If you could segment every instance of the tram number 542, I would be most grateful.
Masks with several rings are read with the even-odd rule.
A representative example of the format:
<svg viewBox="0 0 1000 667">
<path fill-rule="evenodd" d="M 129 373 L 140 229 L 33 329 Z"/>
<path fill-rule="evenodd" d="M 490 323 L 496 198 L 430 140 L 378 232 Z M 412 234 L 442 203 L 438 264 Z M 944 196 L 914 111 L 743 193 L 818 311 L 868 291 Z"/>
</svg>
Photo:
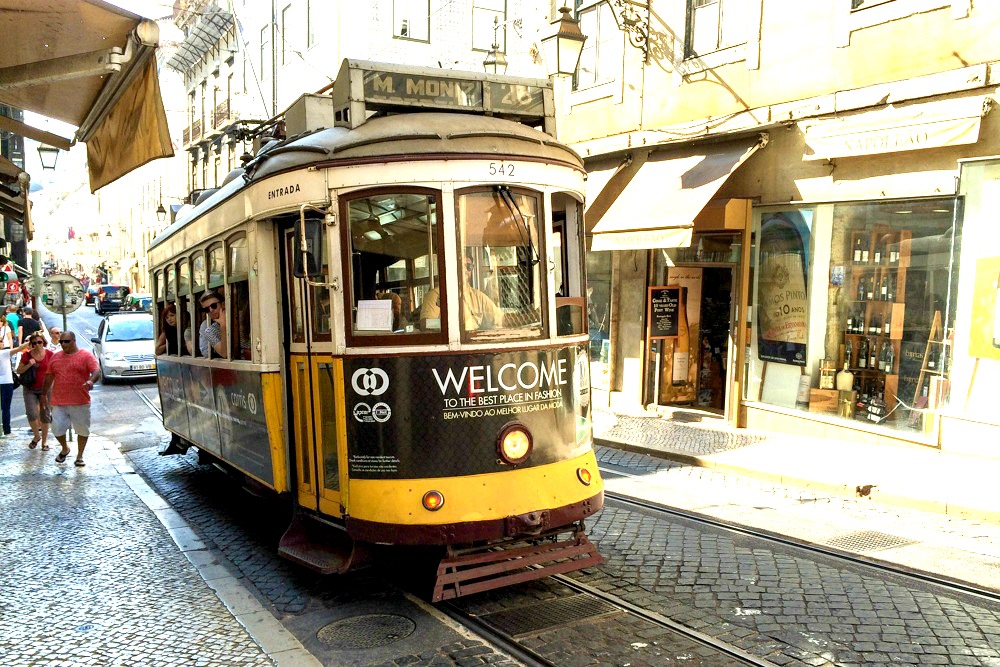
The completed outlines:
<svg viewBox="0 0 1000 667">
<path fill-rule="evenodd" d="M 499 175 L 508 177 L 512 177 L 515 171 L 515 167 L 514 163 L 498 162 L 489 163 L 488 171 L 489 175 L 494 176 Z"/>
</svg>

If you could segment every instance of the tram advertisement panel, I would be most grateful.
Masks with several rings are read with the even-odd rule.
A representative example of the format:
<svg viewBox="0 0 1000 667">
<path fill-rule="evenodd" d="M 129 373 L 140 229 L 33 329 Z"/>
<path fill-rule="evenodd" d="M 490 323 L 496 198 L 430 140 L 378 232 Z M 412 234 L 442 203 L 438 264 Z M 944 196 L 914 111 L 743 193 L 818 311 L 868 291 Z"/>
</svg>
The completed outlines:
<svg viewBox="0 0 1000 667">
<path fill-rule="evenodd" d="M 345 359 L 348 459 L 351 477 L 372 479 L 436 477 L 487 473 L 510 468 L 498 461 L 497 440 L 502 427 L 517 421 L 531 430 L 534 450 L 522 467 L 543 465 L 583 454 L 591 445 L 589 362 L 585 345 L 558 349 L 438 356 Z"/>
<path fill-rule="evenodd" d="M 260 479 L 273 485 L 273 467 L 262 394 L 261 375 L 256 372 L 194 366 L 159 359 L 157 365 L 165 427 Z"/>
</svg>

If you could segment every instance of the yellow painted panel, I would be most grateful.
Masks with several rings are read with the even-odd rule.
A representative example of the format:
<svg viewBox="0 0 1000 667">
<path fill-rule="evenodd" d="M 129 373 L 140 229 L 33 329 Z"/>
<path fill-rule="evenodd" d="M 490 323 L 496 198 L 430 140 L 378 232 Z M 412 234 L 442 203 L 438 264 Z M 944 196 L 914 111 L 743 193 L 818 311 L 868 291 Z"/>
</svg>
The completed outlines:
<svg viewBox="0 0 1000 667">
<path fill-rule="evenodd" d="M 262 393 L 272 461 L 274 484 L 275 491 L 286 493 L 289 489 L 288 481 L 289 477 L 287 451 L 285 439 L 284 398 L 282 378 L 278 373 L 265 373 L 261 375 Z"/>
<path fill-rule="evenodd" d="M 568 505 L 591 497 L 604 489 L 594 453 L 590 451 L 578 458 L 542 466 L 505 472 L 461 477 L 433 478 L 413 480 L 376 480 L 354 479 L 350 481 L 351 504 L 349 514 L 356 519 L 405 525 L 438 524 L 496 519 L 549 507 Z M 444 494 L 445 504 L 440 510 L 432 513 L 422 508 L 421 497 L 431 489 Z M 588 468 L 594 481 L 588 486 L 581 484 L 576 473 L 578 468 Z"/>
</svg>

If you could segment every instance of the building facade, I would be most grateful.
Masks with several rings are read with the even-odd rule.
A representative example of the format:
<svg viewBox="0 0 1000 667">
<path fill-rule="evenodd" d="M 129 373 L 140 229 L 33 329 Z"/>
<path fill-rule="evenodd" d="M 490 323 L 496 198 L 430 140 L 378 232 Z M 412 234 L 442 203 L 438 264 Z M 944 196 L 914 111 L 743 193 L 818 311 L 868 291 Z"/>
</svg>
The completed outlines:
<svg viewBox="0 0 1000 667">
<path fill-rule="evenodd" d="M 589 282 L 594 385 L 606 387 L 614 404 L 694 406 L 717 411 L 738 426 L 869 441 L 880 440 L 981 451 L 1000 441 L 1000 422 L 987 403 L 1000 379 L 997 307 L 997 227 L 988 214 L 995 199 L 1000 138 L 995 104 L 1000 46 L 989 36 L 1000 18 L 1000 6 L 963 0 L 828 0 L 811 4 L 784 0 L 724 0 L 634 3 L 577 1 L 576 13 L 588 38 L 560 128 L 560 138 L 577 148 L 588 165 Z"/>
</svg>

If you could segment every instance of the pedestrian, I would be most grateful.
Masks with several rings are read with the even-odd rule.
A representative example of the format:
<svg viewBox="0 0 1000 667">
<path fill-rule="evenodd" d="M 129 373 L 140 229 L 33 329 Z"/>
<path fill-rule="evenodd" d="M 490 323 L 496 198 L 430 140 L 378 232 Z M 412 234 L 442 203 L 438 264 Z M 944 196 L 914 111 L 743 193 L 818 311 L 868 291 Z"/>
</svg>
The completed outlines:
<svg viewBox="0 0 1000 667">
<path fill-rule="evenodd" d="M 17 340 L 19 345 L 26 342 L 31 335 L 42 330 L 43 326 L 35 316 L 34 308 L 28 307 L 23 308 L 23 316 L 19 319 L 18 334 Z"/>
<path fill-rule="evenodd" d="M 28 346 L 10 347 L 5 345 L 0 351 L 0 417 L 4 436 L 11 434 L 11 407 L 12 399 L 15 388 L 11 356 L 23 350 Z"/>
<path fill-rule="evenodd" d="M 83 454 L 90 434 L 90 392 L 100 374 L 97 360 L 89 351 L 78 349 L 75 333 L 66 330 L 60 334 L 59 342 L 62 349 L 53 356 L 46 375 L 41 398 L 41 408 L 52 407 L 52 424 L 51 429 L 62 448 L 55 460 L 59 463 L 64 462 L 70 451 L 66 435 L 67 429 L 72 426 L 77 432 L 77 456 L 75 462 L 76 466 L 84 466 Z"/>
<path fill-rule="evenodd" d="M 224 298 L 219 292 L 212 290 L 205 293 L 199 300 L 202 310 L 206 317 L 199 327 L 199 350 L 202 357 L 221 358 L 227 358 L 227 328 Z"/>
<path fill-rule="evenodd" d="M 46 347 L 53 352 L 59 351 L 59 338 L 61 334 L 60 328 L 56 326 L 52 326 L 49 330 L 49 340 Z"/>
<path fill-rule="evenodd" d="M 40 332 L 31 335 L 26 345 L 28 352 L 21 355 L 17 370 L 21 379 L 26 418 L 32 430 L 32 439 L 27 445 L 32 450 L 41 443 L 41 450 L 49 450 L 47 442 L 51 420 L 51 408 L 42 409 L 41 401 L 45 380 L 54 352 L 49 350 Z"/>
<path fill-rule="evenodd" d="M 10 326 L 16 340 L 16 338 L 19 327 L 19 323 L 20 317 L 17 311 L 18 307 L 14 304 L 7 304 L 5 318 Z"/>
<path fill-rule="evenodd" d="M 8 348 L 13 347 L 16 331 L 12 329 L 6 317 L 0 317 L 0 348 Z"/>
</svg>

